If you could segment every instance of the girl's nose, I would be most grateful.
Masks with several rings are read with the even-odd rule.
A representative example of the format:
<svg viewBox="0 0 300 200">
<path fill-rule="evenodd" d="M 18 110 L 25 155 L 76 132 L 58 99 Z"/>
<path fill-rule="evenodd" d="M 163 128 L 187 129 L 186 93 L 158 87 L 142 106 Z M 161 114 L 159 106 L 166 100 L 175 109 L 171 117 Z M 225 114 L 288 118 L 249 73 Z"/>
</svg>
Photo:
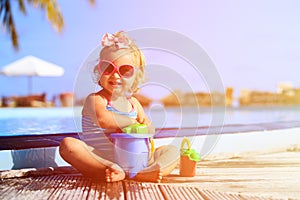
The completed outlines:
<svg viewBox="0 0 300 200">
<path fill-rule="evenodd" d="M 116 70 L 113 74 L 114 77 L 117 78 L 121 78 L 121 77 L 117 71 Z"/>
</svg>

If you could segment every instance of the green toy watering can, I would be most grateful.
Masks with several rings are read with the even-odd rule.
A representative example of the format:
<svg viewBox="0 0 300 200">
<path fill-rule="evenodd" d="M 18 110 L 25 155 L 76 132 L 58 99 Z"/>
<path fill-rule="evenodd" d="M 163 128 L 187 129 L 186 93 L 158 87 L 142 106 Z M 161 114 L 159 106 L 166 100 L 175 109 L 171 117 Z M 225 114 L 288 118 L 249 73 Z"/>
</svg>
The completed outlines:
<svg viewBox="0 0 300 200">
<path fill-rule="evenodd" d="M 184 138 L 181 145 L 181 156 L 186 156 L 191 160 L 197 162 L 201 160 L 201 157 L 199 153 L 195 151 L 196 150 L 191 148 L 190 140 L 188 138 Z M 187 145 L 187 148 L 184 148 L 185 145 Z"/>
</svg>

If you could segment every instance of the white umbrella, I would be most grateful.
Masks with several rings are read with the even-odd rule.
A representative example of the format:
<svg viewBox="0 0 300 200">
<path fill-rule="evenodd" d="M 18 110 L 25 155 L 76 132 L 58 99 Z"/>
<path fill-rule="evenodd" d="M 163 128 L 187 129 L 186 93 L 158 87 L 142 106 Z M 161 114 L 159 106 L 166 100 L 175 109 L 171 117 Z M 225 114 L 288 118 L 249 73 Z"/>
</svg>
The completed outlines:
<svg viewBox="0 0 300 200">
<path fill-rule="evenodd" d="M 3 67 L 0 71 L 0 74 L 7 76 L 27 76 L 29 77 L 28 86 L 29 93 L 31 93 L 32 86 L 31 81 L 31 77 L 34 76 L 49 77 L 62 76 L 64 73 L 64 69 L 61 67 L 49 62 L 40 59 L 33 56 L 27 56 L 23 58 Z"/>
</svg>

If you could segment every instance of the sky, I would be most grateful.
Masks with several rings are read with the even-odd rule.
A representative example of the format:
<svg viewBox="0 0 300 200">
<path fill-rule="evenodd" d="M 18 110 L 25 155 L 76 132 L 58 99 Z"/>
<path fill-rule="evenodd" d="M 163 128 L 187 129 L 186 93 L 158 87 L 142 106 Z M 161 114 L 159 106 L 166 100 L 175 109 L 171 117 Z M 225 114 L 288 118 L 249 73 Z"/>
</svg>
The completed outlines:
<svg viewBox="0 0 300 200">
<path fill-rule="evenodd" d="M 27 55 L 35 56 L 63 67 L 65 71 L 62 77 L 48 78 L 34 77 L 32 81 L 33 93 L 39 93 L 46 92 L 49 99 L 63 92 L 77 92 L 76 88 L 83 65 L 88 57 L 99 45 L 103 34 L 107 32 L 113 33 L 120 30 L 131 31 L 139 29 L 152 28 L 171 31 L 184 36 L 193 41 L 208 55 L 219 76 L 201 74 L 196 76 L 187 60 L 182 59 L 179 55 L 157 49 L 144 51 L 148 65 L 148 81 L 155 80 L 157 84 L 142 88 L 143 92 L 154 98 L 162 97 L 172 90 L 187 90 L 192 88 L 193 91 L 210 90 L 208 79 L 220 79 L 224 87 L 234 87 L 236 97 L 242 89 L 266 91 L 276 91 L 279 82 L 290 82 L 296 87 L 300 87 L 299 71 L 300 63 L 300 28 L 299 24 L 300 14 L 300 2 L 296 0 L 224 0 L 192 0 L 188 1 L 170 0 L 157 0 L 147 1 L 133 0 L 129 1 L 117 0 L 104 1 L 98 0 L 95 6 L 91 6 L 87 0 L 68 1 L 58 0 L 65 22 L 65 26 L 61 34 L 56 33 L 47 21 L 45 14 L 38 9 L 27 5 L 28 14 L 24 16 L 18 10 L 17 6 L 13 3 L 13 13 L 19 36 L 20 50 L 14 51 L 9 36 L 4 29 L 0 26 L 0 69 L 4 66 Z M 26 95 L 28 91 L 26 77 L 10 77 L 0 76 L 0 96 L 21 95 Z M 149 40 L 158 38 L 151 38 L 151 34 L 146 34 L 145 39 Z M 182 45 L 177 41 L 169 41 L 177 45 Z M 79 92 L 78 96 L 85 95 Z"/>
</svg>

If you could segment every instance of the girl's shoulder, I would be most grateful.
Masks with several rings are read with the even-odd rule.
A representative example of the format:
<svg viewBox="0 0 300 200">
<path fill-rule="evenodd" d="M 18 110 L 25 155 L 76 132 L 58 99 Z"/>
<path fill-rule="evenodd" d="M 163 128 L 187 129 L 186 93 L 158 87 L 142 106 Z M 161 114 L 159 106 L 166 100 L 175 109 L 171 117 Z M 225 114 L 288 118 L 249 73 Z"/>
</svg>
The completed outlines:
<svg viewBox="0 0 300 200">
<path fill-rule="evenodd" d="M 137 98 L 132 96 L 131 98 L 130 96 L 130 100 L 134 107 L 134 108 L 139 110 L 142 106 L 138 99 Z"/>
<path fill-rule="evenodd" d="M 107 103 L 107 99 L 104 95 L 99 92 L 95 93 L 91 93 L 87 96 L 86 101 L 86 102 L 101 103 Z"/>
<path fill-rule="evenodd" d="M 90 93 L 86 98 L 85 102 L 83 106 L 82 113 L 83 115 L 87 115 L 91 116 L 96 110 L 105 108 L 105 107 L 107 103 L 106 99 L 101 95 L 98 93 Z"/>
<path fill-rule="evenodd" d="M 139 101 L 136 97 L 132 96 L 128 99 L 133 103 L 135 104 L 139 104 Z"/>
</svg>

